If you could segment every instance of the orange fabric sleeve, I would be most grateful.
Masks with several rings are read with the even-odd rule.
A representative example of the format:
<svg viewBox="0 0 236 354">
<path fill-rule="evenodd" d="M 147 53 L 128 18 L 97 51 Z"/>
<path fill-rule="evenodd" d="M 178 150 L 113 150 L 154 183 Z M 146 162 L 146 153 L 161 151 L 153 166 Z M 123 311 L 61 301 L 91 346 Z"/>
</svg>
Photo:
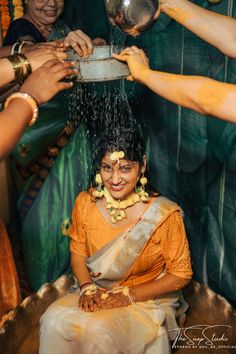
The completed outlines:
<svg viewBox="0 0 236 354">
<path fill-rule="evenodd" d="M 82 256 L 88 256 L 87 247 L 87 241 L 86 234 L 84 226 L 84 220 L 86 216 L 86 210 L 87 210 L 86 206 L 88 198 L 90 197 L 87 192 L 81 192 L 76 199 L 74 207 L 72 213 L 72 224 L 69 229 L 68 233 L 71 239 L 70 244 L 70 251 L 71 253 L 75 253 Z"/>
<path fill-rule="evenodd" d="M 182 218 L 179 211 L 177 211 L 170 215 L 170 216 L 161 227 L 162 228 L 161 237 L 161 245 L 166 265 L 166 269 L 168 273 L 172 274 L 185 279 L 191 279 L 192 273 L 190 254 L 189 247 L 184 226 Z"/>
</svg>

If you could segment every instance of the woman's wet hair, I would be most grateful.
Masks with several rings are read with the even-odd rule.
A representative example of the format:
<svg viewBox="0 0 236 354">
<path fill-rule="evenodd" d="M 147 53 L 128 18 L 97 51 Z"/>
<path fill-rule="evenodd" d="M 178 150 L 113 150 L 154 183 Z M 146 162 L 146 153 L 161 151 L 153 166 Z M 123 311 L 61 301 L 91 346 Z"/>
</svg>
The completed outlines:
<svg viewBox="0 0 236 354">
<path fill-rule="evenodd" d="M 113 131 L 107 132 L 102 136 L 99 142 L 99 145 L 97 149 L 96 163 L 100 164 L 102 159 L 108 151 L 111 153 L 115 151 L 124 151 L 126 160 L 134 161 L 138 161 L 141 166 L 143 162 L 143 158 L 145 154 L 145 146 L 142 138 L 138 131 L 132 127 L 128 128 L 123 127 L 116 127 Z"/>
<path fill-rule="evenodd" d="M 139 130 L 133 126 L 127 127 L 117 126 L 111 130 L 104 132 L 98 142 L 96 150 L 94 153 L 94 162 L 97 167 L 98 168 L 103 158 L 107 153 L 111 153 L 115 151 L 123 151 L 125 155 L 126 160 L 134 161 L 138 161 L 141 167 L 142 166 L 143 160 L 145 153 L 145 145 Z"/>
</svg>

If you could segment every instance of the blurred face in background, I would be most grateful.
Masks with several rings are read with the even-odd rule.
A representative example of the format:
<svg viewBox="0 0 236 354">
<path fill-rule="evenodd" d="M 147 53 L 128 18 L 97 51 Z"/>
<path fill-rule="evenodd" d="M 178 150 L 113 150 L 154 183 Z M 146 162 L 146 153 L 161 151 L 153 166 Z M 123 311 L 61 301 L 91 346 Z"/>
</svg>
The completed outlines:
<svg viewBox="0 0 236 354">
<path fill-rule="evenodd" d="M 29 0 L 26 2 L 27 6 L 27 15 L 31 17 L 34 20 L 43 25 L 50 25 L 54 24 L 57 19 L 61 14 L 63 12 L 64 6 L 64 0 Z"/>
</svg>

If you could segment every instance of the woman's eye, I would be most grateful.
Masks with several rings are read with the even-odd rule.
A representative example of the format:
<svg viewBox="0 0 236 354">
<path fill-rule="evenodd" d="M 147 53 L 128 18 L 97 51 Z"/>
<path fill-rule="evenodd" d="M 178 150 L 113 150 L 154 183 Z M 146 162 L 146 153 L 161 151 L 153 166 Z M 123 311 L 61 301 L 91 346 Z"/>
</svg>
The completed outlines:
<svg viewBox="0 0 236 354">
<path fill-rule="evenodd" d="M 107 165 L 103 165 L 101 166 L 103 170 L 108 171 L 112 170 L 111 169 L 111 166 Z"/>
<path fill-rule="evenodd" d="M 119 169 L 123 172 L 129 172 L 131 169 L 131 167 L 129 166 L 123 166 Z"/>
</svg>

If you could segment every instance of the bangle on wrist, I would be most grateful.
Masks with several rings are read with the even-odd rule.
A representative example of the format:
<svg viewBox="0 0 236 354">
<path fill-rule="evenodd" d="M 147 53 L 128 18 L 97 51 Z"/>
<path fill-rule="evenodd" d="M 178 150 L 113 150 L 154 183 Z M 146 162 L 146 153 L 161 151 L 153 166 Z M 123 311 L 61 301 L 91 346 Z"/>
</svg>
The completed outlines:
<svg viewBox="0 0 236 354">
<path fill-rule="evenodd" d="M 97 287 L 95 284 L 90 284 L 88 285 L 83 287 L 83 288 L 80 292 L 80 296 L 84 295 L 86 296 L 95 295 L 93 294 L 97 293 L 98 288 Z"/>
<path fill-rule="evenodd" d="M 86 286 L 87 285 L 93 284 L 91 283 L 93 282 L 89 281 L 87 282 L 86 282 L 81 285 L 80 286 L 81 291 L 82 289 L 82 288 Z"/>
<path fill-rule="evenodd" d="M 11 64 L 14 72 L 16 82 L 21 83 L 31 74 L 32 70 L 31 65 L 28 58 L 23 54 L 17 54 L 9 56 L 7 58 Z"/>
<path fill-rule="evenodd" d="M 14 43 L 11 49 L 11 55 L 20 54 L 21 54 L 23 46 L 27 44 L 27 42 L 23 40 L 18 40 L 18 41 Z"/>
<path fill-rule="evenodd" d="M 32 111 L 32 116 L 30 120 L 28 125 L 31 126 L 35 123 L 38 117 L 38 104 L 35 98 L 34 98 L 30 95 L 26 93 L 20 92 L 16 92 L 18 93 L 13 93 L 13 94 L 9 96 L 5 102 L 5 106 L 3 107 L 7 108 L 7 107 L 13 99 L 18 98 L 20 98 L 28 102 L 31 107 Z"/>
<path fill-rule="evenodd" d="M 110 293 L 121 293 L 125 296 L 128 297 L 130 304 L 134 303 L 135 301 L 134 295 L 130 294 L 130 289 L 126 286 L 120 286 L 116 288 L 115 288 L 110 291 L 108 291 L 108 295 Z"/>
</svg>

